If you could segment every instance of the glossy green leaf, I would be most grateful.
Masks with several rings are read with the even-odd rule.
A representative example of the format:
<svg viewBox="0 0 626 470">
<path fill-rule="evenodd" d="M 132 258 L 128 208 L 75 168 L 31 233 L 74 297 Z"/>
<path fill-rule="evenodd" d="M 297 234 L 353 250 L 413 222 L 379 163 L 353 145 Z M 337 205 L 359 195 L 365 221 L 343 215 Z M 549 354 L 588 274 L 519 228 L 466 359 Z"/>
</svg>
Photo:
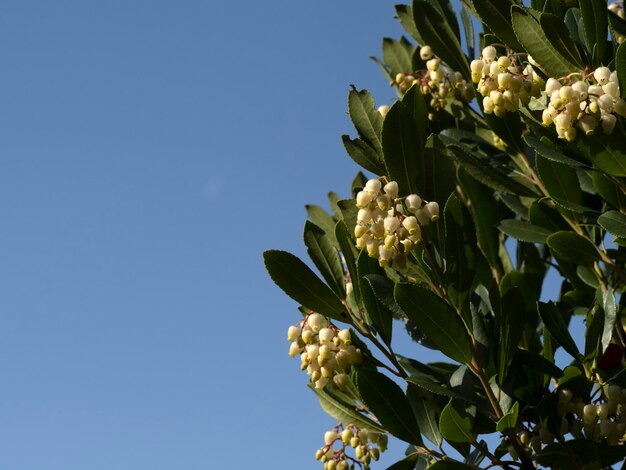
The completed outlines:
<svg viewBox="0 0 626 470">
<path fill-rule="evenodd" d="M 476 153 L 472 153 L 465 147 L 454 144 L 447 146 L 452 152 L 456 159 L 463 164 L 464 169 L 480 182 L 496 190 L 508 192 L 519 195 L 524 196 L 536 197 L 537 195 L 533 190 L 519 182 L 511 178 L 511 174 L 506 172 L 510 169 L 494 165 L 493 161 L 488 158 L 481 158 Z"/>
<path fill-rule="evenodd" d="M 368 408 L 377 418 L 387 431 L 400 439 L 410 443 L 420 445 L 422 441 L 420 432 L 409 402 L 404 393 L 397 384 L 387 377 L 373 369 L 359 368 L 355 375 L 355 383 L 364 402 Z"/>
<path fill-rule="evenodd" d="M 589 166 L 585 164 L 565 155 L 553 146 L 548 139 L 544 137 L 540 140 L 532 136 L 525 136 L 524 139 L 529 146 L 535 149 L 537 153 L 546 159 L 569 166 L 573 168 L 579 168 L 586 167 Z"/>
<path fill-rule="evenodd" d="M 585 33 L 586 37 L 586 41 L 588 45 L 594 45 L 594 64 L 602 64 L 607 42 L 608 26 L 608 21 L 607 2 L 604 0 L 579 0 L 579 5 Z"/>
<path fill-rule="evenodd" d="M 583 69 L 585 65 L 573 41 L 570 36 L 569 32 L 561 17 L 548 13 L 542 13 L 539 18 L 539 22 L 544 33 L 551 44 L 558 52 L 563 57 L 572 64 L 579 69 Z"/>
<path fill-rule="evenodd" d="M 569 37 L 565 25 L 561 23 L 562 29 L 557 27 L 554 31 L 543 29 L 549 26 L 555 26 L 559 20 L 545 14 L 541 14 L 542 24 L 527 10 L 518 6 L 513 6 L 511 12 L 513 28 L 518 39 L 524 48 L 547 72 L 550 76 L 559 77 L 565 76 L 582 68 L 580 63 L 573 62 L 563 55 L 563 44 L 569 44 L 575 51 L 575 46 Z M 566 37 L 562 37 L 564 29 Z"/>
<path fill-rule="evenodd" d="M 576 139 L 575 146 L 588 160 L 592 162 L 594 167 L 612 176 L 626 176 L 626 150 L 624 143 L 626 136 L 620 129 L 616 127 L 611 135 L 607 135 L 600 133 L 595 134 Z"/>
<path fill-rule="evenodd" d="M 547 239 L 547 244 L 551 251 L 563 259 L 572 263 L 584 265 L 589 265 L 596 261 L 599 261 L 600 257 L 595 245 L 585 238 L 573 232 L 567 231 L 562 231 L 550 235 Z"/>
<path fill-rule="evenodd" d="M 445 17 L 434 7 L 428 1 L 418 0 L 414 0 L 413 5 L 413 16 L 414 22 L 419 33 L 422 38 L 427 38 L 427 42 L 437 56 L 454 70 L 460 72 L 467 80 L 471 79 L 468 61 L 462 51 L 460 43 Z"/>
<path fill-rule="evenodd" d="M 500 244 L 497 226 L 499 221 L 498 212 L 498 206 L 497 202 L 493 196 L 492 190 L 479 182 L 460 167 L 458 177 L 461 184 L 471 203 L 469 207 L 473 218 L 477 236 L 478 245 L 487 260 L 492 267 L 498 267 L 500 264 L 499 253 Z"/>
<path fill-rule="evenodd" d="M 543 322 L 546 327 L 560 345 L 571 355 L 575 358 L 581 358 L 581 355 L 570 333 L 567 325 L 556 305 L 552 302 L 545 303 L 541 302 L 538 302 L 538 311 Z"/>
<path fill-rule="evenodd" d="M 402 26 L 408 34 L 416 40 L 418 44 L 422 45 L 425 44 L 418 32 L 413 18 L 413 11 L 411 6 L 400 4 L 396 4 L 395 7 L 397 16 Z"/>
<path fill-rule="evenodd" d="M 427 112 L 425 103 L 418 87 L 412 87 L 405 95 L 401 101 L 397 101 L 390 109 L 384 121 L 382 135 L 384 159 L 388 175 L 391 180 L 397 181 L 402 196 L 417 192 L 418 165 L 423 152 L 426 139 Z"/>
<path fill-rule="evenodd" d="M 487 24 L 491 30 L 501 41 L 514 50 L 522 50 L 523 48 L 519 43 L 513 29 L 511 22 L 511 6 L 515 3 L 508 0 L 472 0 L 473 6 L 483 22 Z"/>
<path fill-rule="evenodd" d="M 419 165 L 417 185 L 419 193 L 425 199 L 431 201 L 437 201 L 441 204 L 446 201 L 452 192 L 454 192 L 456 183 L 455 179 L 456 175 L 456 170 L 454 161 L 446 152 L 445 147 L 437 135 L 433 134 L 427 138 L 424 149 L 418 164 Z"/>
<path fill-rule="evenodd" d="M 466 411 L 461 403 L 452 399 L 441 412 L 439 423 L 439 428 L 442 436 L 448 441 L 458 443 L 473 442 L 474 438 L 472 431 L 472 417 Z"/>
<path fill-rule="evenodd" d="M 496 426 L 496 430 L 501 433 L 503 433 L 510 429 L 515 430 L 517 426 L 517 422 L 519 411 L 519 403 L 516 401 L 511 410 L 502 417 L 498 422 Z"/>
<path fill-rule="evenodd" d="M 626 96 L 626 44 L 624 41 L 618 48 L 616 52 L 615 59 L 615 69 L 617 72 L 620 85 L 621 94 L 624 99 Z"/>
<path fill-rule="evenodd" d="M 352 139 L 347 135 L 342 135 L 342 141 L 346 151 L 353 161 L 365 169 L 377 175 L 382 175 L 386 173 L 386 171 L 383 160 L 370 145 L 360 139 Z"/>
<path fill-rule="evenodd" d="M 567 165 L 550 160 L 537 154 L 536 161 L 537 171 L 541 180 L 546 188 L 550 196 L 555 199 L 567 201 L 571 203 L 578 204 L 582 204 L 582 194 L 579 183 L 578 178 L 574 169 Z"/>
<path fill-rule="evenodd" d="M 476 255 L 473 249 L 476 243 L 475 231 L 471 217 L 467 209 L 453 193 L 449 198 L 444 209 L 445 237 L 445 255 L 446 261 L 445 278 L 448 294 L 457 308 L 462 308 L 466 299 L 474 278 L 475 261 Z"/>
<path fill-rule="evenodd" d="M 327 285 L 322 282 L 308 266 L 295 256 L 288 252 L 276 250 L 269 250 L 263 253 L 266 268 L 271 278 L 287 295 L 307 308 L 333 319 L 345 322 L 347 318 L 343 305 L 340 300 Z"/>
<path fill-rule="evenodd" d="M 522 336 L 526 320 L 526 312 L 521 288 L 515 287 L 502 294 L 501 309 L 501 313 L 499 321 L 499 336 L 497 361 L 498 369 L 498 384 L 501 388 L 505 381 L 509 372 L 509 368 Z M 502 280 L 501 285 L 505 282 L 506 276 Z"/>
<path fill-rule="evenodd" d="M 521 241 L 533 243 L 546 243 L 546 239 L 552 232 L 542 227 L 517 219 L 509 219 L 501 221 L 498 227 L 503 233 Z"/>
<path fill-rule="evenodd" d="M 324 209 L 319 206 L 315 205 L 306 205 L 305 207 L 307 214 L 308 218 L 317 226 L 325 232 L 330 238 L 333 245 L 337 247 L 336 241 L 332 237 L 334 230 L 335 222 L 331 216 Z"/>
<path fill-rule="evenodd" d="M 414 51 L 414 47 L 406 38 L 402 37 L 399 41 L 389 38 L 383 38 L 382 51 L 384 63 L 389 67 L 393 76 L 399 73 L 408 73 L 413 71 L 412 62 L 412 55 Z"/>
<path fill-rule="evenodd" d="M 614 329 L 617 317 L 616 299 L 613 290 L 610 289 L 603 293 L 603 304 L 604 318 L 603 331 L 601 339 L 602 349 L 603 353 L 606 350 L 612 339 Z"/>
<path fill-rule="evenodd" d="M 369 317 L 371 324 L 378 333 L 380 337 L 387 345 L 391 344 L 393 312 L 376 297 L 373 285 L 382 283 L 387 279 L 383 276 L 371 274 L 360 278 L 360 286 L 364 305 Z"/>
<path fill-rule="evenodd" d="M 317 389 L 310 384 L 309 387 L 317 396 L 321 407 L 327 414 L 343 423 L 352 423 L 362 428 L 377 432 L 384 432 L 384 429 L 377 423 L 360 413 L 355 405 L 345 402 L 327 390 L 321 389 Z"/>
<path fill-rule="evenodd" d="M 373 148 L 378 155 L 382 155 L 382 148 L 381 135 L 383 123 L 383 118 L 376 108 L 374 99 L 367 90 L 363 90 L 359 91 L 354 88 L 349 92 L 348 99 L 348 109 L 350 117 L 361 139 Z"/>
<path fill-rule="evenodd" d="M 356 258 L 358 254 L 344 221 L 338 221 L 334 231 L 336 240 L 337 240 L 353 285 L 353 289 L 354 295 L 357 305 L 360 303 L 360 291 L 358 275 L 356 264 Z"/>
<path fill-rule="evenodd" d="M 416 462 L 418 461 L 419 455 L 416 453 L 411 454 L 399 461 L 398 461 L 386 469 L 388 470 L 416 470 Z"/>
<path fill-rule="evenodd" d="M 328 235 L 319 227 L 310 221 L 306 221 L 303 234 L 304 242 L 307 247 L 307 253 L 328 284 L 340 298 L 345 298 L 345 286 L 344 273 L 340 258 L 336 249 L 331 242 L 332 232 Z"/>
<path fill-rule="evenodd" d="M 613 210 L 603 213 L 598 219 L 598 224 L 610 233 L 618 237 L 626 238 L 626 216 L 618 211 Z"/>
<path fill-rule="evenodd" d="M 424 288 L 408 284 L 397 284 L 395 290 L 396 301 L 411 321 L 417 324 L 430 340 L 440 349 L 442 353 L 453 359 L 463 363 L 470 362 L 472 355 L 472 345 L 470 337 L 465 326 L 453 308 L 442 299 L 432 292 Z"/>
<path fill-rule="evenodd" d="M 460 14 L 462 20 L 465 40 L 468 54 L 469 57 L 475 57 L 475 37 L 472 17 L 468 11 L 468 9 L 462 6 Z"/>
<path fill-rule="evenodd" d="M 592 172 L 592 183 L 595 190 L 603 199 L 615 207 L 621 209 L 626 208 L 626 198 L 615 181 L 599 172 Z"/>
<path fill-rule="evenodd" d="M 428 470 L 474 470 L 475 467 L 459 462 L 453 461 L 438 461 L 428 467 Z"/>
<path fill-rule="evenodd" d="M 442 437 L 439 431 L 437 417 L 435 412 L 436 406 L 429 394 L 414 386 L 408 386 L 407 395 L 412 408 L 420 430 L 423 436 L 438 447 L 442 445 Z"/>
</svg>

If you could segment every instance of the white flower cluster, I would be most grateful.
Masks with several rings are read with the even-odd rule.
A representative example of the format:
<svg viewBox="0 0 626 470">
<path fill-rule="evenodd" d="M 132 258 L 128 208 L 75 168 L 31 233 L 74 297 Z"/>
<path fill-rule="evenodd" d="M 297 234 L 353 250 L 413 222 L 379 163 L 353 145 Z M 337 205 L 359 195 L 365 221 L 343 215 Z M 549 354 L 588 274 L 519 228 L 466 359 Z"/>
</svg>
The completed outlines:
<svg viewBox="0 0 626 470">
<path fill-rule="evenodd" d="M 606 441 L 609 445 L 617 445 L 626 440 L 626 421 L 622 416 L 626 408 L 626 389 L 622 389 L 617 385 L 613 384 L 604 387 L 602 397 L 593 403 L 586 404 L 581 398 L 575 397 L 571 389 L 560 388 L 557 393 L 557 415 L 562 418 L 559 433 L 563 437 L 569 433 L 575 438 L 586 438 L 598 442 Z M 543 445 L 553 442 L 555 435 L 545 427 L 538 425 L 532 430 L 523 430 L 518 435 L 519 440 L 529 453 L 541 451 Z M 509 452 L 513 458 L 517 458 L 517 452 L 510 445 Z"/>
<path fill-rule="evenodd" d="M 347 470 L 352 467 L 350 462 L 368 470 L 372 460 L 377 461 L 381 453 L 386 450 L 388 440 L 387 435 L 360 428 L 353 424 L 344 425 L 339 424 L 331 430 L 325 433 L 324 437 L 325 445 L 316 452 L 316 459 L 324 462 L 324 470 Z M 356 459 L 348 455 L 346 451 L 349 447 L 353 448 L 355 453 Z"/>
<path fill-rule="evenodd" d="M 614 2 L 608 5 L 608 9 L 615 14 L 620 18 L 626 20 L 626 13 L 624 9 L 624 5 L 623 2 Z M 615 30 L 615 37 L 618 43 L 622 43 L 626 37 Z"/>
<path fill-rule="evenodd" d="M 365 188 L 356 195 L 356 204 L 359 209 L 357 216 L 357 224 L 354 231 L 356 239 L 356 247 L 361 250 L 366 249 L 369 256 L 378 259 L 380 266 L 386 266 L 395 264 L 402 268 L 406 263 L 407 253 L 422 241 L 421 227 L 439 219 L 439 205 L 435 202 L 427 202 L 421 199 L 418 195 L 412 194 L 403 198 L 398 198 L 398 185 L 394 180 L 388 183 L 382 188 L 381 180 L 371 179 L 366 183 Z"/>
<path fill-rule="evenodd" d="M 349 329 L 340 330 L 319 313 L 312 313 L 307 316 L 296 325 L 290 327 L 288 331 L 288 340 L 292 342 L 288 353 L 292 358 L 300 354 L 301 362 L 301 369 L 306 371 L 317 389 L 322 389 L 328 385 L 341 389 L 345 388 L 350 381 L 349 373 L 351 366 L 362 362 L 362 352 L 351 343 L 351 334 Z"/>
<path fill-rule="evenodd" d="M 432 108 L 437 110 L 444 108 L 451 101 L 457 100 L 467 102 L 471 101 L 474 96 L 473 86 L 465 80 L 460 72 L 456 72 L 448 71 L 442 66 L 441 61 L 438 57 L 434 56 L 430 46 L 423 46 L 420 50 L 420 56 L 426 63 L 427 70 L 421 70 L 409 73 L 397 73 L 394 84 L 397 85 L 401 93 L 406 93 L 412 86 L 416 85 L 420 86 L 420 90 Z"/>
<path fill-rule="evenodd" d="M 477 84 L 478 91 L 483 97 L 483 111 L 488 114 L 492 113 L 499 117 L 503 116 L 508 112 L 518 111 L 520 103 L 525 106 L 530 102 L 531 97 L 538 97 L 544 84 L 543 80 L 534 70 L 531 64 L 527 64 L 524 68 L 518 63 L 519 59 L 514 55 L 497 57 L 497 49 L 491 45 L 483 49 L 481 58 L 472 61 L 470 65 L 472 81 Z"/>
<path fill-rule="evenodd" d="M 617 121 L 615 114 L 626 117 L 626 103 L 620 96 L 620 89 L 616 72 L 606 67 L 599 67 L 592 73 L 576 81 L 566 80 L 564 84 L 553 78 L 548 79 L 545 90 L 549 100 L 548 108 L 544 110 L 542 118 L 544 127 L 554 123 L 559 138 L 571 141 L 576 137 L 578 127 L 585 135 L 592 135 L 600 125 L 603 134 L 611 134 Z"/>
</svg>

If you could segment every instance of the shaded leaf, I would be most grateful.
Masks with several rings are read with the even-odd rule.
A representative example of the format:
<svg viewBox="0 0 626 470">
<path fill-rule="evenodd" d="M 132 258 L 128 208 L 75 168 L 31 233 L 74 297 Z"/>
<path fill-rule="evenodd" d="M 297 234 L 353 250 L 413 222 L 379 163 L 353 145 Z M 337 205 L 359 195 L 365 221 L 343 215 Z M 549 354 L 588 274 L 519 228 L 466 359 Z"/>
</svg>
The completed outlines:
<svg viewBox="0 0 626 470">
<path fill-rule="evenodd" d="M 472 355 L 472 349 L 471 340 L 464 324 L 452 307 L 435 294 L 425 288 L 408 284 L 398 284 L 395 288 L 395 297 L 398 304 L 406 314 L 410 320 L 419 325 L 429 339 L 439 348 L 441 352 L 455 360 L 463 363 L 470 362 Z"/>
<path fill-rule="evenodd" d="M 384 304 L 379 300 L 375 293 L 374 285 L 379 285 L 380 290 L 386 287 L 383 283 L 388 279 L 383 276 L 374 274 L 371 274 L 360 278 L 360 284 L 364 305 L 368 313 L 371 324 L 378 333 L 383 341 L 388 345 L 391 343 L 392 333 L 392 328 L 393 312 Z"/>
<path fill-rule="evenodd" d="M 513 29 L 511 22 L 511 15 L 510 11 L 511 7 L 514 3 L 508 0 L 472 0 L 473 6 L 483 22 L 487 24 L 493 33 L 504 43 L 512 49 L 517 50 L 522 50 L 523 48 L 519 43 Z"/>
<path fill-rule="evenodd" d="M 343 305 L 340 300 L 315 274 L 312 270 L 297 257 L 288 252 L 276 250 L 267 250 L 263 255 L 267 271 L 272 279 L 287 295 L 307 308 L 333 319 L 345 322 L 347 318 Z"/>
<path fill-rule="evenodd" d="M 589 265 L 596 261 L 600 260 L 600 256 L 594 244 L 590 241 L 582 236 L 570 231 L 561 231 L 550 235 L 547 239 L 547 244 L 552 252 L 561 258 L 572 263 L 584 265 Z"/>
<path fill-rule="evenodd" d="M 345 149 L 349 156 L 359 165 L 365 169 L 377 175 L 382 175 L 386 173 L 383 161 L 373 148 L 368 144 L 360 139 L 352 139 L 347 135 L 342 135 L 342 141 Z"/>
<path fill-rule="evenodd" d="M 542 137 L 541 140 L 529 135 L 524 137 L 525 142 L 531 147 L 535 149 L 536 152 L 544 158 L 550 160 L 576 168 L 586 167 L 589 166 L 585 164 L 565 155 L 553 146 L 546 137 Z"/>
<path fill-rule="evenodd" d="M 350 404 L 345 402 L 326 390 L 317 389 L 310 383 L 309 388 L 317 395 L 321 408 L 332 417 L 343 423 L 352 423 L 362 428 L 378 432 L 384 432 L 383 428 L 372 420 L 360 413 L 354 404 Z"/>
<path fill-rule="evenodd" d="M 602 214 L 598 219 L 598 224 L 606 230 L 612 234 L 618 237 L 626 238 L 626 216 L 618 211 L 609 211 Z"/>
<path fill-rule="evenodd" d="M 406 393 L 412 408 L 420 430 L 423 436 L 438 447 L 440 447 L 442 442 L 442 438 L 439 431 L 437 417 L 435 411 L 436 407 L 430 395 L 410 385 Z"/>
<path fill-rule="evenodd" d="M 422 444 L 421 435 L 413 414 L 409 401 L 398 385 L 389 378 L 373 369 L 359 368 L 355 375 L 355 383 L 364 402 L 368 408 L 377 418 L 387 431 L 400 439 L 413 444 Z"/>
<path fill-rule="evenodd" d="M 569 166 L 543 157 L 537 154 L 536 159 L 537 170 L 541 180 L 552 198 L 565 201 L 576 204 L 581 204 L 582 200 L 582 194 L 577 176 L 575 170 Z"/>
<path fill-rule="evenodd" d="M 517 421 L 519 410 L 519 403 L 516 401 L 511 410 L 501 418 L 498 422 L 496 426 L 496 431 L 503 433 L 507 430 L 511 429 L 515 430 L 517 426 Z"/>
<path fill-rule="evenodd" d="M 513 219 L 508 219 L 501 222 L 498 227 L 502 232 L 512 237 L 521 241 L 535 243 L 546 243 L 546 239 L 552 232 L 544 228 L 521 220 Z"/>
<path fill-rule="evenodd" d="M 562 347 L 571 355 L 575 358 L 581 358 L 581 355 L 570 333 L 561 313 L 553 302 L 544 303 L 542 302 L 538 302 L 538 311 L 544 324 L 548 330 Z"/>
<path fill-rule="evenodd" d="M 442 436 L 448 441 L 458 443 L 471 442 L 475 439 L 472 430 L 472 418 L 461 404 L 455 400 L 451 400 L 441 412 L 439 423 L 439 428 Z"/>
<path fill-rule="evenodd" d="M 414 51 L 414 48 L 406 38 L 402 37 L 399 42 L 388 37 L 383 39 L 382 48 L 383 59 L 385 63 L 390 69 L 393 76 L 399 73 L 407 73 L 413 71 L 412 62 L 412 55 Z"/>
<path fill-rule="evenodd" d="M 328 235 L 319 227 L 310 221 L 306 221 L 303 234 L 304 242 L 307 247 L 307 253 L 328 284 L 340 298 L 345 298 L 345 284 L 343 268 L 337 251 L 331 242 L 332 232 Z"/>
<path fill-rule="evenodd" d="M 348 97 L 348 109 L 350 117 L 361 139 L 373 148 L 378 155 L 382 155 L 382 145 L 380 136 L 382 131 L 383 119 L 381 115 L 376 109 L 374 99 L 367 90 L 358 91 L 353 87 L 350 91 Z"/>
<path fill-rule="evenodd" d="M 594 56 L 594 64 L 602 63 L 605 52 L 607 42 L 608 20 L 607 3 L 603 0 L 579 0 L 579 5 L 587 44 L 594 46 L 593 54 Z"/>
</svg>

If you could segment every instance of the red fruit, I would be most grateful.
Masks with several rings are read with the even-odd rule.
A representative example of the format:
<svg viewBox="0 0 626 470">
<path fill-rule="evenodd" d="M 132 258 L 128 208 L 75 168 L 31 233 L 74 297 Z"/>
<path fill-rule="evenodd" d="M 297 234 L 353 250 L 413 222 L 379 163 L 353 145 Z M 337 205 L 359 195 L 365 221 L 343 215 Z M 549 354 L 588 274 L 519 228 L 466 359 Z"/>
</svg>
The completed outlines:
<svg viewBox="0 0 626 470">
<path fill-rule="evenodd" d="M 606 350 L 598 363 L 598 369 L 608 370 L 615 369 L 622 365 L 623 351 L 621 347 L 616 344 L 612 343 L 608 345 Z"/>
</svg>

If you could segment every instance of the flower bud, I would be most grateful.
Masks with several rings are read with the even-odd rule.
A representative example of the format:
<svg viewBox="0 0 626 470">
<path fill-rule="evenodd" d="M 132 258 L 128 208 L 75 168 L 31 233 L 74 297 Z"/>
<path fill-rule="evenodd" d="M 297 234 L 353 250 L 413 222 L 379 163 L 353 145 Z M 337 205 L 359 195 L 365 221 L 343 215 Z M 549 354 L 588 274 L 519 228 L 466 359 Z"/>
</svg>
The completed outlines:
<svg viewBox="0 0 626 470">
<path fill-rule="evenodd" d="M 420 52 L 420 58 L 425 61 L 431 59 L 433 55 L 432 49 L 428 45 L 421 47 Z"/>
<path fill-rule="evenodd" d="M 594 77 L 598 83 L 599 85 L 603 85 L 608 82 L 611 74 L 611 70 L 606 67 L 598 67 L 594 72 Z"/>
<path fill-rule="evenodd" d="M 347 428 L 343 430 L 341 434 L 341 438 L 342 442 L 346 445 L 348 445 L 353 436 L 353 431 L 349 428 Z"/>
<path fill-rule="evenodd" d="M 297 343 L 299 342 L 293 341 L 290 346 L 289 353 L 288 353 L 290 357 L 294 357 L 300 354 L 303 350 L 303 348 Z"/>
<path fill-rule="evenodd" d="M 325 343 L 330 343 L 332 340 L 334 336 L 334 332 L 329 328 L 325 327 L 320 330 L 318 334 L 320 343 L 324 344 Z"/>
<path fill-rule="evenodd" d="M 583 419 L 584 423 L 591 423 L 595 422 L 596 417 L 597 413 L 595 405 L 589 404 L 588 404 L 584 406 L 583 413 Z"/>
<path fill-rule="evenodd" d="M 331 445 L 338 437 L 338 436 L 337 432 L 333 431 L 327 431 L 324 436 L 324 441 L 326 445 Z"/>
<path fill-rule="evenodd" d="M 496 56 L 497 52 L 494 46 L 486 46 L 482 51 L 482 56 L 486 61 L 490 62 L 494 60 Z"/>
<path fill-rule="evenodd" d="M 384 220 L 384 225 L 385 233 L 388 234 L 394 234 L 400 225 L 400 222 L 397 217 L 386 217 Z"/>
<path fill-rule="evenodd" d="M 571 400 L 573 396 L 573 392 L 571 390 L 562 388 L 558 390 L 558 401 L 564 403 L 569 403 Z"/>
<path fill-rule="evenodd" d="M 407 196 L 405 200 L 406 205 L 409 211 L 413 213 L 421 208 L 422 201 L 420 197 L 414 194 L 410 194 L 412 195 Z"/>
<path fill-rule="evenodd" d="M 368 180 L 365 186 L 365 190 L 369 191 L 375 194 L 376 195 L 378 194 L 380 190 L 382 185 L 380 181 L 377 179 L 372 179 Z"/>
<path fill-rule="evenodd" d="M 290 326 L 288 330 L 288 340 L 291 341 L 295 341 L 300 335 L 302 331 L 302 329 L 296 326 Z"/>
<path fill-rule="evenodd" d="M 385 118 L 388 113 L 390 109 L 390 107 L 386 105 L 382 105 L 378 107 L 377 110 L 382 117 Z"/>
<path fill-rule="evenodd" d="M 439 216 L 439 207 L 438 203 L 434 201 L 430 201 L 425 205 L 424 210 L 428 213 L 430 220 L 434 222 L 434 221 L 438 220 Z"/>
<path fill-rule="evenodd" d="M 601 421 L 602 420 L 606 420 L 608 417 L 609 407 L 607 403 L 603 403 L 599 405 L 597 405 L 596 410 L 597 414 Z"/>
</svg>

